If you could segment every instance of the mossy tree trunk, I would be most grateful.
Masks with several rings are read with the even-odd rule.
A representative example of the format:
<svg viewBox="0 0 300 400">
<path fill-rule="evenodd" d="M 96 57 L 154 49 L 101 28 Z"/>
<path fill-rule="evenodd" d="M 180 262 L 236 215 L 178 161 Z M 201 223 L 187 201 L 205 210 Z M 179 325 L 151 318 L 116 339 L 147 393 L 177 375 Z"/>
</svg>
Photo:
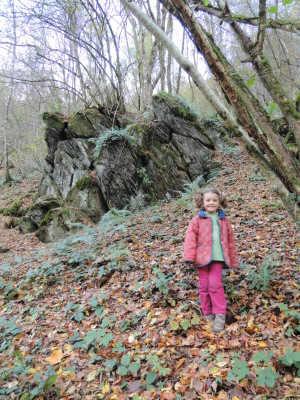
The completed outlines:
<svg viewBox="0 0 300 400">
<path fill-rule="evenodd" d="M 275 192 L 280 196 L 288 211 L 294 219 L 298 219 L 300 215 L 298 204 L 294 201 L 300 194 L 300 180 L 299 173 L 281 139 L 270 123 L 266 114 L 260 106 L 258 100 L 251 94 L 241 78 L 233 70 L 213 40 L 197 22 L 190 7 L 182 0 L 173 0 L 172 5 L 166 0 L 162 0 L 163 4 L 180 20 L 193 38 L 195 44 L 204 56 L 214 75 L 222 87 L 234 109 L 235 115 L 228 110 L 215 93 L 209 87 L 200 74 L 196 67 L 185 57 L 171 40 L 134 3 L 128 0 L 120 0 L 156 38 L 162 42 L 181 66 L 191 77 L 222 118 L 227 126 L 243 144 L 249 153 L 256 161 L 271 184 Z"/>
</svg>

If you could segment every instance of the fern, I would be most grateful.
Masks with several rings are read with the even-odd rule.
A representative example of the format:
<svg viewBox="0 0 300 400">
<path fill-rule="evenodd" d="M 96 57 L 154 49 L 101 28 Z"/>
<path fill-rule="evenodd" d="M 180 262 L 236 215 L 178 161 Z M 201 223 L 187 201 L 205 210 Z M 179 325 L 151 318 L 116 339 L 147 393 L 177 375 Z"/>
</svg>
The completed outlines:
<svg viewBox="0 0 300 400">
<path fill-rule="evenodd" d="M 269 290 L 270 283 L 274 278 L 274 271 L 273 273 L 274 268 L 278 263 L 279 262 L 278 258 L 278 254 L 277 252 L 273 252 L 272 254 L 267 256 L 264 260 L 258 273 L 255 271 L 250 271 L 248 275 L 248 279 L 253 281 L 252 282 L 249 286 L 250 289 L 254 289 L 254 288 L 258 290 L 265 291 L 264 292 Z"/>
<path fill-rule="evenodd" d="M 129 209 L 132 213 L 140 211 L 146 206 L 146 199 L 148 196 L 140 191 L 139 191 L 135 197 L 132 196 L 129 203 L 128 207 Z"/>
<path fill-rule="evenodd" d="M 189 201 L 190 201 L 191 198 L 193 193 L 201 187 L 205 182 L 203 175 L 199 175 L 194 181 L 190 182 L 184 182 L 184 192 L 180 192 L 181 196 L 181 198 L 177 201 L 180 203 L 185 203 Z"/>
<path fill-rule="evenodd" d="M 119 210 L 115 208 L 112 208 L 111 210 L 104 214 L 100 221 L 98 225 L 98 228 L 100 232 L 106 232 L 110 229 L 109 228 L 113 227 L 117 225 L 122 225 L 126 219 L 133 216 L 132 212 L 126 209 Z"/>
<path fill-rule="evenodd" d="M 116 141 L 122 140 L 126 140 L 131 146 L 135 141 L 134 137 L 129 134 L 128 132 L 129 126 L 124 129 L 121 130 L 116 128 L 111 128 L 107 130 L 100 136 L 95 140 L 96 139 L 91 139 L 89 140 L 95 143 L 95 144 L 94 154 L 93 155 L 96 161 L 99 157 L 101 153 L 103 147 L 107 147 L 112 143 Z"/>
</svg>

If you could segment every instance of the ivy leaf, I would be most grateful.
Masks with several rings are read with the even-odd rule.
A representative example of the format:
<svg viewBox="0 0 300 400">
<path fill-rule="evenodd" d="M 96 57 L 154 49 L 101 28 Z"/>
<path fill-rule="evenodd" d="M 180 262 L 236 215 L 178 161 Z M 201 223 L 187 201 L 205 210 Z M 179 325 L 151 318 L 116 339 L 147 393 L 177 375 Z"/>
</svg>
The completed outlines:
<svg viewBox="0 0 300 400">
<path fill-rule="evenodd" d="M 118 372 L 120 376 L 125 376 L 128 372 L 128 370 L 126 366 L 123 365 L 118 367 Z"/>
<path fill-rule="evenodd" d="M 283 0 L 283 5 L 285 6 L 292 3 L 294 1 L 292 0 Z"/>
<path fill-rule="evenodd" d="M 236 377 L 230 370 L 227 375 L 227 380 L 228 382 L 235 381 L 236 381 Z"/>
<path fill-rule="evenodd" d="M 92 307 L 96 307 L 98 304 L 97 298 L 94 296 L 93 296 L 90 301 L 90 303 Z"/>
<path fill-rule="evenodd" d="M 179 326 L 177 322 L 173 321 L 170 322 L 171 330 L 178 330 Z"/>
<path fill-rule="evenodd" d="M 284 303 L 278 303 L 278 306 L 280 310 L 284 312 L 285 311 L 289 311 L 289 307 Z"/>
<path fill-rule="evenodd" d="M 292 350 L 288 347 L 286 350 L 285 357 L 286 361 L 285 365 L 288 365 L 289 366 L 293 364 L 294 360 L 293 354 Z"/>
<path fill-rule="evenodd" d="M 121 353 L 125 351 L 126 350 L 124 346 L 123 347 L 123 343 L 120 339 L 116 344 L 116 346 L 117 347 L 113 348 L 113 352 L 116 352 Z"/>
<path fill-rule="evenodd" d="M 232 370 L 231 372 L 236 375 L 239 379 L 240 380 L 244 378 L 248 375 L 249 375 L 250 371 L 247 366 L 247 363 L 244 359 L 243 361 L 235 360 L 235 365 Z"/>
<path fill-rule="evenodd" d="M 108 359 L 106 362 L 105 361 L 103 365 L 111 370 L 113 369 L 117 362 L 117 359 L 115 358 L 111 359 Z"/>
<path fill-rule="evenodd" d="M 155 372 L 153 371 L 149 372 L 148 371 L 146 378 L 146 380 L 148 384 L 152 384 L 156 379 L 157 377 Z"/>
<path fill-rule="evenodd" d="M 183 329 L 186 330 L 189 328 L 190 328 L 191 325 L 189 320 L 182 320 L 180 324 Z"/>
<path fill-rule="evenodd" d="M 270 367 L 269 367 L 262 369 L 263 368 L 258 368 L 257 371 L 258 376 L 257 377 L 257 382 L 259 386 L 263 386 L 264 384 L 267 386 L 272 388 L 275 384 L 276 378 L 279 377 L 279 374 Z"/>
<path fill-rule="evenodd" d="M 273 14 L 278 12 L 278 8 L 275 6 L 273 6 L 268 9 L 266 10 L 271 14 Z"/>
<path fill-rule="evenodd" d="M 253 75 L 252 75 L 246 84 L 247 87 L 251 87 L 255 82 L 256 74 L 255 74 Z"/>
<path fill-rule="evenodd" d="M 204 0 L 204 5 L 207 7 L 209 4 L 209 0 Z"/>
<path fill-rule="evenodd" d="M 54 385 L 57 379 L 57 375 L 52 375 L 48 377 L 45 383 L 45 388 L 49 388 Z"/>
<path fill-rule="evenodd" d="M 195 314 L 192 319 L 191 322 L 192 325 L 197 325 L 200 321 L 200 317 L 196 314 Z"/>
<path fill-rule="evenodd" d="M 109 325 L 110 321 L 110 318 L 109 317 L 105 317 L 102 321 L 101 326 L 102 327 L 104 328 Z"/>
<path fill-rule="evenodd" d="M 299 362 L 300 362 L 300 351 L 296 351 L 298 352 L 293 353 L 293 357 L 294 361 Z"/>
<path fill-rule="evenodd" d="M 105 346 L 106 348 L 110 341 L 113 341 L 113 335 L 110 333 L 109 333 L 105 335 L 101 340 L 99 344 L 104 346 L 104 348 Z"/>
<path fill-rule="evenodd" d="M 102 307 L 98 307 L 98 305 L 95 309 L 95 315 L 97 316 L 101 315 L 104 310 L 104 309 L 103 305 Z"/>
<path fill-rule="evenodd" d="M 130 372 L 135 373 L 140 369 L 141 365 L 140 363 L 133 362 L 129 365 L 128 369 Z"/>
<path fill-rule="evenodd" d="M 256 363 L 260 363 L 260 362 L 264 361 L 264 364 L 265 363 L 269 362 L 272 357 L 274 353 L 273 349 L 272 351 L 270 351 L 268 355 L 264 352 L 259 352 L 255 354 L 253 358 Z"/>
<path fill-rule="evenodd" d="M 125 354 L 122 356 L 121 363 L 122 365 L 127 366 L 129 365 L 131 360 L 131 356 L 129 354 Z"/>
</svg>

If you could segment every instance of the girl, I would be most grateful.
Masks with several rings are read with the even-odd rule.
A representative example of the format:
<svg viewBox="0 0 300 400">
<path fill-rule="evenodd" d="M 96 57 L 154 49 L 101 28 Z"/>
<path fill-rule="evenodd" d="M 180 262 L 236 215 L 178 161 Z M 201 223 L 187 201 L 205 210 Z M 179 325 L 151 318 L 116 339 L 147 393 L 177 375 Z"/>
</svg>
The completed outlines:
<svg viewBox="0 0 300 400">
<path fill-rule="evenodd" d="M 219 332 L 224 329 L 225 324 L 226 304 L 225 296 L 222 281 L 222 272 L 223 268 L 236 268 L 239 266 L 235 242 L 231 226 L 223 211 L 220 206 L 226 207 L 227 203 L 226 198 L 214 188 L 210 187 L 205 189 L 202 193 L 198 194 L 195 199 L 197 208 L 201 210 L 190 222 L 187 231 L 184 246 L 184 257 L 186 262 L 198 268 L 199 282 L 199 289 L 200 301 L 203 313 L 207 319 L 213 322 L 213 332 Z"/>
</svg>

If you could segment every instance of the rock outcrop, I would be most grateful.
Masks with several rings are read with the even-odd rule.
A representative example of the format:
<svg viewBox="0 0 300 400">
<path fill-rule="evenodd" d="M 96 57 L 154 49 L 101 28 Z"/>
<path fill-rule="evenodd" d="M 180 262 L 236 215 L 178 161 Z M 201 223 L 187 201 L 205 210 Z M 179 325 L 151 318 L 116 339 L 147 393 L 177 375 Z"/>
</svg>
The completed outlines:
<svg viewBox="0 0 300 400">
<path fill-rule="evenodd" d="M 47 153 L 44 172 L 39 187 L 39 198 L 36 203 L 24 218 L 23 231 L 37 229 L 39 238 L 44 241 L 52 241 L 60 238 L 69 232 L 74 232 L 74 224 L 86 217 L 94 222 L 99 221 L 102 215 L 112 208 L 124 208 L 138 195 L 149 203 L 176 196 L 184 189 L 184 183 L 195 180 L 199 175 L 206 175 L 214 146 L 213 142 L 196 113 L 179 98 L 160 92 L 153 99 L 153 116 L 147 120 L 131 121 L 124 116 L 120 117 L 103 115 L 96 109 L 76 113 L 69 119 L 56 113 L 44 113 L 43 118 L 46 125 L 45 138 L 47 145 Z"/>
</svg>

